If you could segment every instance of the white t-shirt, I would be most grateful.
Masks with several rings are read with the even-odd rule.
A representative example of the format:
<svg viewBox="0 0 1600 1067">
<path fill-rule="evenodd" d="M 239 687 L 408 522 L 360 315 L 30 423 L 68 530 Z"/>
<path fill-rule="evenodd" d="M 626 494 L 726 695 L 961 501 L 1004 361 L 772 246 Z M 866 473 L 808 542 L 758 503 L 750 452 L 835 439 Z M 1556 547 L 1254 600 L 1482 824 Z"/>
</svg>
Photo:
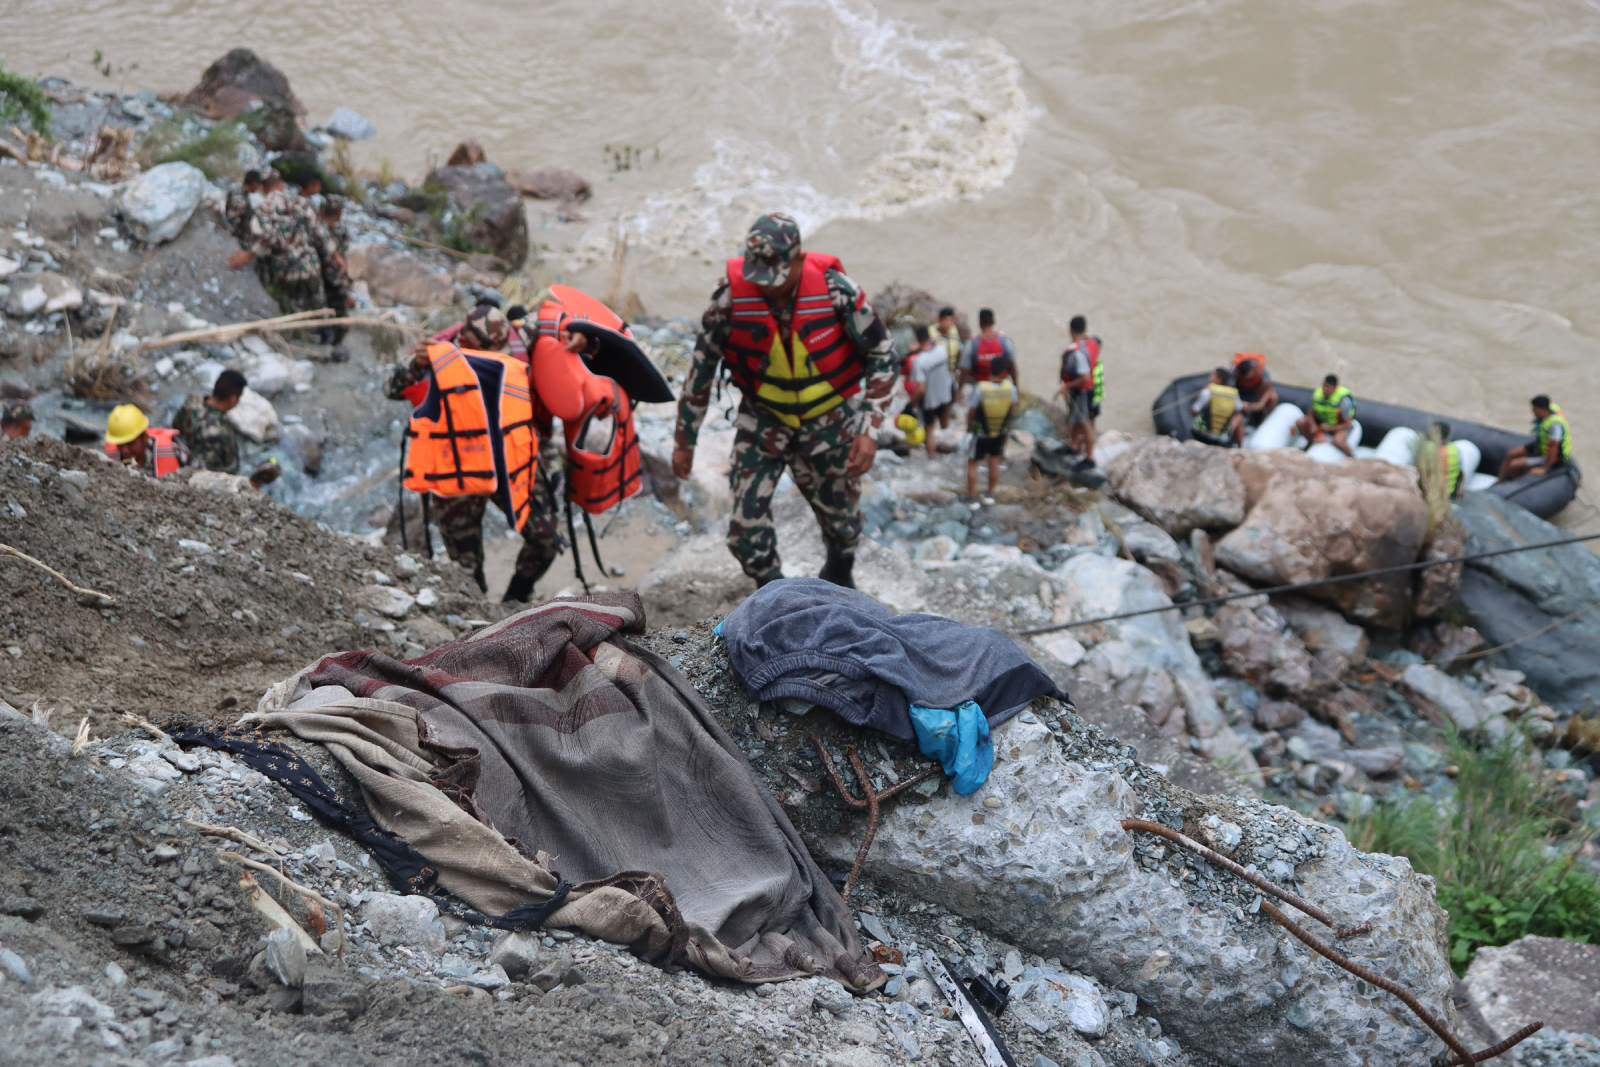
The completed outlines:
<svg viewBox="0 0 1600 1067">
<path fill-rule="evenodd" d="M 926 385 L 926 394 L 921 403 L 924 408 L 934 409 L 951 402 L 953 398 L 953 383 L 951 378 L 946 350 L 939 345 L 914 355 L 910 374 L 911 381 Z"/>
</svg>

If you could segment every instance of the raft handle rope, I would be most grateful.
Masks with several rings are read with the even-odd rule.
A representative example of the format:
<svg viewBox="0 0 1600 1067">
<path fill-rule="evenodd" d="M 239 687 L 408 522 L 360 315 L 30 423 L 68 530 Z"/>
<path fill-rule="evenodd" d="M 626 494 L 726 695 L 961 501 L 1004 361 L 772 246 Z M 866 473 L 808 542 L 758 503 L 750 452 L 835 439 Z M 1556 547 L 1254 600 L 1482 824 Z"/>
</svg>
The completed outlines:
<svg viewBox="0 0 1600 1067">
<path fill-rule="evenodd" d="M 1315 580 L 1234 593 L 1133 611 L 1059 623 L 1018 631 L 1022 637 L 1170 611 L 1207 606 L 1257 596 L 1271 596 L 1350 581 L 1472 561 L 1498 556 L 1561 546 L 1600 539 L 1600 532 L 1546 542 L 1507 547 L 1436 560 L 1430 560 Z"/>
</svg>

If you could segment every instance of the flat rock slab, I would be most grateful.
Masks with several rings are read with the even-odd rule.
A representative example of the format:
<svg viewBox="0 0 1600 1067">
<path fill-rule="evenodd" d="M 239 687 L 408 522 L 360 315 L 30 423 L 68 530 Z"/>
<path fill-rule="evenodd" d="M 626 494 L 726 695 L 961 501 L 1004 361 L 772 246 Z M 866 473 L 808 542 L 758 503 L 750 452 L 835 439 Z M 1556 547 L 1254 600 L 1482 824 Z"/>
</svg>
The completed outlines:
<svg viewBox="0 0 1600 1067">
<path fill-rule="evenodd" d="M 1547 1029 L 1600 1035 L 1600 947 L 1554 938 L 1527 936 L 1501 948 L 1480 948 L 1464 980 L 1471 1002 L 1499 1040 L 1531 1022 L 1542 1019 Z"/>
</svg>

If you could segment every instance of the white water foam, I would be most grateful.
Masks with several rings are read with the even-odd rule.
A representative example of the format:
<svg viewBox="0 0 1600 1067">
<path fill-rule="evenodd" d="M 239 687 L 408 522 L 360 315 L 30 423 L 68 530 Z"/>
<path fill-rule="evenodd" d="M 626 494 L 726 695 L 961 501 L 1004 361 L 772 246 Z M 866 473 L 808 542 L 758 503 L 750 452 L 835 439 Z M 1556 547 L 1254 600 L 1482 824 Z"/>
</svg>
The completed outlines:
<svg viewBox="0 0 1600 1067">
<path fill-rule="evenodd" d="M 804 86 L 792 106 L 805 114 L 778 117 L 762 127 L 788 139 L 779 144 L 723 120 L 707 128 L 712 158 L 696 168 L 688 185 L 647 197 L 639 208 L 590 231 L 579 245 L 579 260 L 592 262 L 609 255 L 620 223 L 633 247 L 670 255 L 721 256 L 756 215 L 779 209 L 795 216 L 805 234 L 842 217 L 879 219 L 945 200 L 979 197 L 1003 184 L 1013 171 L 1031 117 L 1019 63 L 994 40 L 929 37 L 912 24 L 883 16 L 871 4 L 844 0 L 729 0 L 725 12 L 739 34 L 753 88 Z"/>
</svg>

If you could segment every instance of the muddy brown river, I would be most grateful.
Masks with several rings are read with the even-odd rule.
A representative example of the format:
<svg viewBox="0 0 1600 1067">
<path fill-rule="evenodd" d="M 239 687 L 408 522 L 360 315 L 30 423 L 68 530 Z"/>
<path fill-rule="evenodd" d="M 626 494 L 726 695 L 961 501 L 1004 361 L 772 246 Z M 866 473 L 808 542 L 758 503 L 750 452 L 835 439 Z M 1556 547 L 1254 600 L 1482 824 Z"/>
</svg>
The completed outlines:
<svg viewBox="0 0 1600 1067">
<path fill-rule="evenodd" d="M 284 69 L 315 123 L 349 105 L 378 128 L 357 159 L 415 177 L 463 136 L 476 136 L 502 166 L 572 166 L 596 185 L 581 223 L 529 206 L 546 273 L 604 287 L 620 235 L 627 237 L 626 282 L 655 313 L 696 313 L 747 223 L 762 210 L 788 210 L 868 288 L 899 280 L 928 288 L 972 312 L 989 305 L 1021 349 L 1026 385 L 1050 388 L 1070 316 L 1082 312 L 1106 342 L 1108 425 L 1147 430 L 1150 402 L 1170 377 L 1215 365 L 1237 349 L 1265 350 L 1280 380 L 1308 384 L 1333 369 L 1359 394 L 1517 429 L 1528 425 L 1528 397 L 1548 391 L 1571 416 L 1579 458 L 1600 472 L 1600 239 L 1595 174 L 1600 172 L 1600 2 L 1264 0 L 879 0 L 733 0 L 399 3 L 85 2 L 0 0 L 8 66 L 117 88 L 184 89 L 228 47 L 250 46 Z"/>
</svg>

